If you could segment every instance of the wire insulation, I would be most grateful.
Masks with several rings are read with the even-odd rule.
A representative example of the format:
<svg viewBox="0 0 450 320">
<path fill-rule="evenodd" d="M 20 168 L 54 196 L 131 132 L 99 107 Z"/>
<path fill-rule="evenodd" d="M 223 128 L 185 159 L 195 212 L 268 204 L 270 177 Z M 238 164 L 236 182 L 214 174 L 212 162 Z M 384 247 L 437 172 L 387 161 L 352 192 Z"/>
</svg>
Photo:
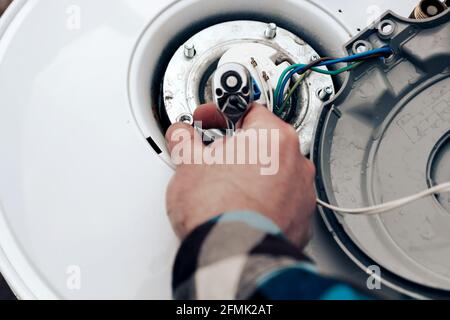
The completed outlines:
<svg viewBox="0 0 450 320">
<path fill-rule="evenodd" d="M 295 91 L 301 84 L 304 80 L 309 74 L 307 71 L 306 73 L 302 74 L 291 89 L 289 91 L 283 103 L 279 109 L 278 110 L 279 113 L 281 114 L 284 110 L 290 98 L 291 98 Z"/>
<path fill-rule="evenodd" d="M 286 85 L 293 75 L 297 73 L 301 74 L 314 67 L 329 66 L 340 63 L 351 62 L 370 59 L 377 57 L 384 57 L 392 54 L 393 50 L 388 46 L 376 49 L 341 58 L 322 58 L 315 61 L 308 65 L 301 65 L 291 66 L 286 69 L 282 74 L 279 80 L 277 87 L 275 91 L 275 103 L 274 105 L 275 109 L 279 108 L 283 103 L 283 98 Z"/>
<path fill-rule="evenodd" d="M 274 110 L 273 109 L 273 97 L 271 100 L 270 95 L 271 97 L 270 93 L 271 91 L 273 96 L 273 92 L 269 85 L 268 87 L 266 80 L 263 77 L 258 63 L 254 57 L 251 58 L 251 63 L 254 68 L 256 72 L 258 77 L 258 81 L 260 82 L 261 86 L 261 91 L 263 92 L 264 98 L 266 101 L 267 106 L 270 111 Z"/>
<path fill-rule="evenodd" d="M 365 62 L 363 61 L 359 62 L 357 62 L 350 64 L 347 66 L 334 71 L 326 70 L 327 69 L 314 68 L 316 67 L 311 68 L 312 71 L 317 72 L 323 74 L 334 76 L 338 75 L 342 73 L 347 72 L 355 68 Z M 286 106 L 290 98 L 291 98 L 295 91 L 308 75 L 308 71 L 302 75 L 296 82 L 292 88 L 289 91 L 282 105 L 277 111 L 281 114 Z"/>
<path fill-rule="evenodd" d="M 406 205 L 416 201 L 434 194 L 446 193 L 450 192 L 450 181 L 433 187 L 418 193 L 417 194 L 392 201 L 382 204 L 364 208 L 341 208 L 327 203 L 317 198 L 317 203 L 321 206 L 340 213 L 358 215 L 360 214 L 365 215 L 373 215 L 383 213 Z"/>
</svg>

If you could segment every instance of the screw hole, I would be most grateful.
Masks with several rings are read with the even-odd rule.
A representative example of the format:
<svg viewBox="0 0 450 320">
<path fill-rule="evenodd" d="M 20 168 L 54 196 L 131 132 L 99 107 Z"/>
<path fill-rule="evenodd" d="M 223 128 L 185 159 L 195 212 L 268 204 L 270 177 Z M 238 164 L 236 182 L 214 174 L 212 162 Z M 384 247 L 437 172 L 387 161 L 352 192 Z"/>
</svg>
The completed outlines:
<svg viewBox="0 0 450 320">
<path fill-rule="evenodd" d="M 367 49 L 367 48 L 365 44 L 362 43 L 358 44 L 356 47 L 355 45 L 355 49 L 356 53 L 362 53 L 368 50 Z"/>
<path fill-rule="evenodd" d="M 353 53 L 357 54 L 365 52 L 372 49 L 372 45 L 368 42 L 363 40 L 357 40 L 353 45 L 352 49 Z"/>
<path fill-rule="evenodd" d="M 378 30 L 379 33 L 382 38 L 386 38 L 390 37 L 394 34 L 396 27 L 395 23 L 393 21 L 389 20 L 385 20 L 379 23 Z"/>
</svg>

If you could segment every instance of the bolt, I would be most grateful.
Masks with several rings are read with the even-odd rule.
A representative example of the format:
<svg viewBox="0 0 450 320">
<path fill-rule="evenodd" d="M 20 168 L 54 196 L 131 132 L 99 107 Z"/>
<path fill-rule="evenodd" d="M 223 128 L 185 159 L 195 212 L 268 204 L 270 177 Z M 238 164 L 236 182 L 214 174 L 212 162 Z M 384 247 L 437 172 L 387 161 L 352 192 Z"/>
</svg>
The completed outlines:
<svg viewBox="0 0 450 320">
<path fill-rule="evenodd" d="M 316 54 L 314 54 L 311 58 L 311 62 L 313 62 L 318 60 L 321 58 Z"/>
<path fill-rule="evenodd" d="M 264 34 L 267 39 L 274 39 L 276 37 L 277 33 L 277 25 L 275 23 L 271 23 L 267 25 L 266 29 Z"/>
<path fill-rule="evenodd" d="M 328 86 L 324 88 L 320 90 L 319 89 L 318 96 L 322 102 L 328 101 L 331 96 L 332 96 L 333 92 L 333 88 L 330 86 Z"/>
<path fill-rule="evenodd" d="M 189 44 L 189 43 L 184 45 L 184 53 L 185 57 L 189 59 L 193 58 L 196 54 L 196 50 L 194 44 Z"/>
</svg>

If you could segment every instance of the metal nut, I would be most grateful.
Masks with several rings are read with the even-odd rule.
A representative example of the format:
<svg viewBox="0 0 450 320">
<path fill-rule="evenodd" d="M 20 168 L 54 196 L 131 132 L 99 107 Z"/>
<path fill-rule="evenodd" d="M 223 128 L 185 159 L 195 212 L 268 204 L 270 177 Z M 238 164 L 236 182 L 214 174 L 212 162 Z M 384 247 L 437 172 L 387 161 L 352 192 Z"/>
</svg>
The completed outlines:
<svg viewBox="0 0 450 320">
<path fill-rule="evenodd" d="M 189 43 L 184 45 L 184 53 L 185 57 L 190 59 L 196 56 L 196 50 L 194 44 L 191 44 Z"/>
<path fill-rule="evenodd" d="M 311 57 L 310 61 L 313 62 L 318 60 L 321 58 L 316 54 L 315 54 L 312 56 Z"/>
<path fill-rule="evenodd" d="M 277 25 L 275 23 L 271 23 L 267 25 L 265 32 L 265 37 L 268 39 L 274 39 L 276 37 L 277 33 Z"/>
<path fill-rule="evenodd" d="M 320 90 L 319 89 L 318 96 L 321 101 L 328 101 L 332 95 L 333 93 L 333 88 L 330 86 L 328 86 L 324 88 Z"/>
</svg>

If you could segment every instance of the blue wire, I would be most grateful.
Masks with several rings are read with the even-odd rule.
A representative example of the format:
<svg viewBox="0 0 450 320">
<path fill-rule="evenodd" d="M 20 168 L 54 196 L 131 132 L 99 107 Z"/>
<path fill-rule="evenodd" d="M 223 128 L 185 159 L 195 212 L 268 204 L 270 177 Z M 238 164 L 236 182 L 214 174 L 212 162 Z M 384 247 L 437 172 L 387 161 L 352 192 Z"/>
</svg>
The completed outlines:
<svg viewBox="0 0 450 320">
<path fill-rule="evenodd" d="M 327 66 L 333 65 L 339 63 L 350 62 L 373 55 L 378 54 L 390 54 L 393 52 L 392 48 L 386 46 L 381 48 L 380 48 L 349 56 L 337 59 L 322 62 L 314 67 Z M 296 68 L 289 72 L 283 80 L 282 84 L 278 93 L 277 102 L 276 106 L 281 106 L 283 102 L 284 93 L 284 89 L 290 79 L 297 73 L 304 73 L 306 65 L 300 66 Z"/>
</svg>

